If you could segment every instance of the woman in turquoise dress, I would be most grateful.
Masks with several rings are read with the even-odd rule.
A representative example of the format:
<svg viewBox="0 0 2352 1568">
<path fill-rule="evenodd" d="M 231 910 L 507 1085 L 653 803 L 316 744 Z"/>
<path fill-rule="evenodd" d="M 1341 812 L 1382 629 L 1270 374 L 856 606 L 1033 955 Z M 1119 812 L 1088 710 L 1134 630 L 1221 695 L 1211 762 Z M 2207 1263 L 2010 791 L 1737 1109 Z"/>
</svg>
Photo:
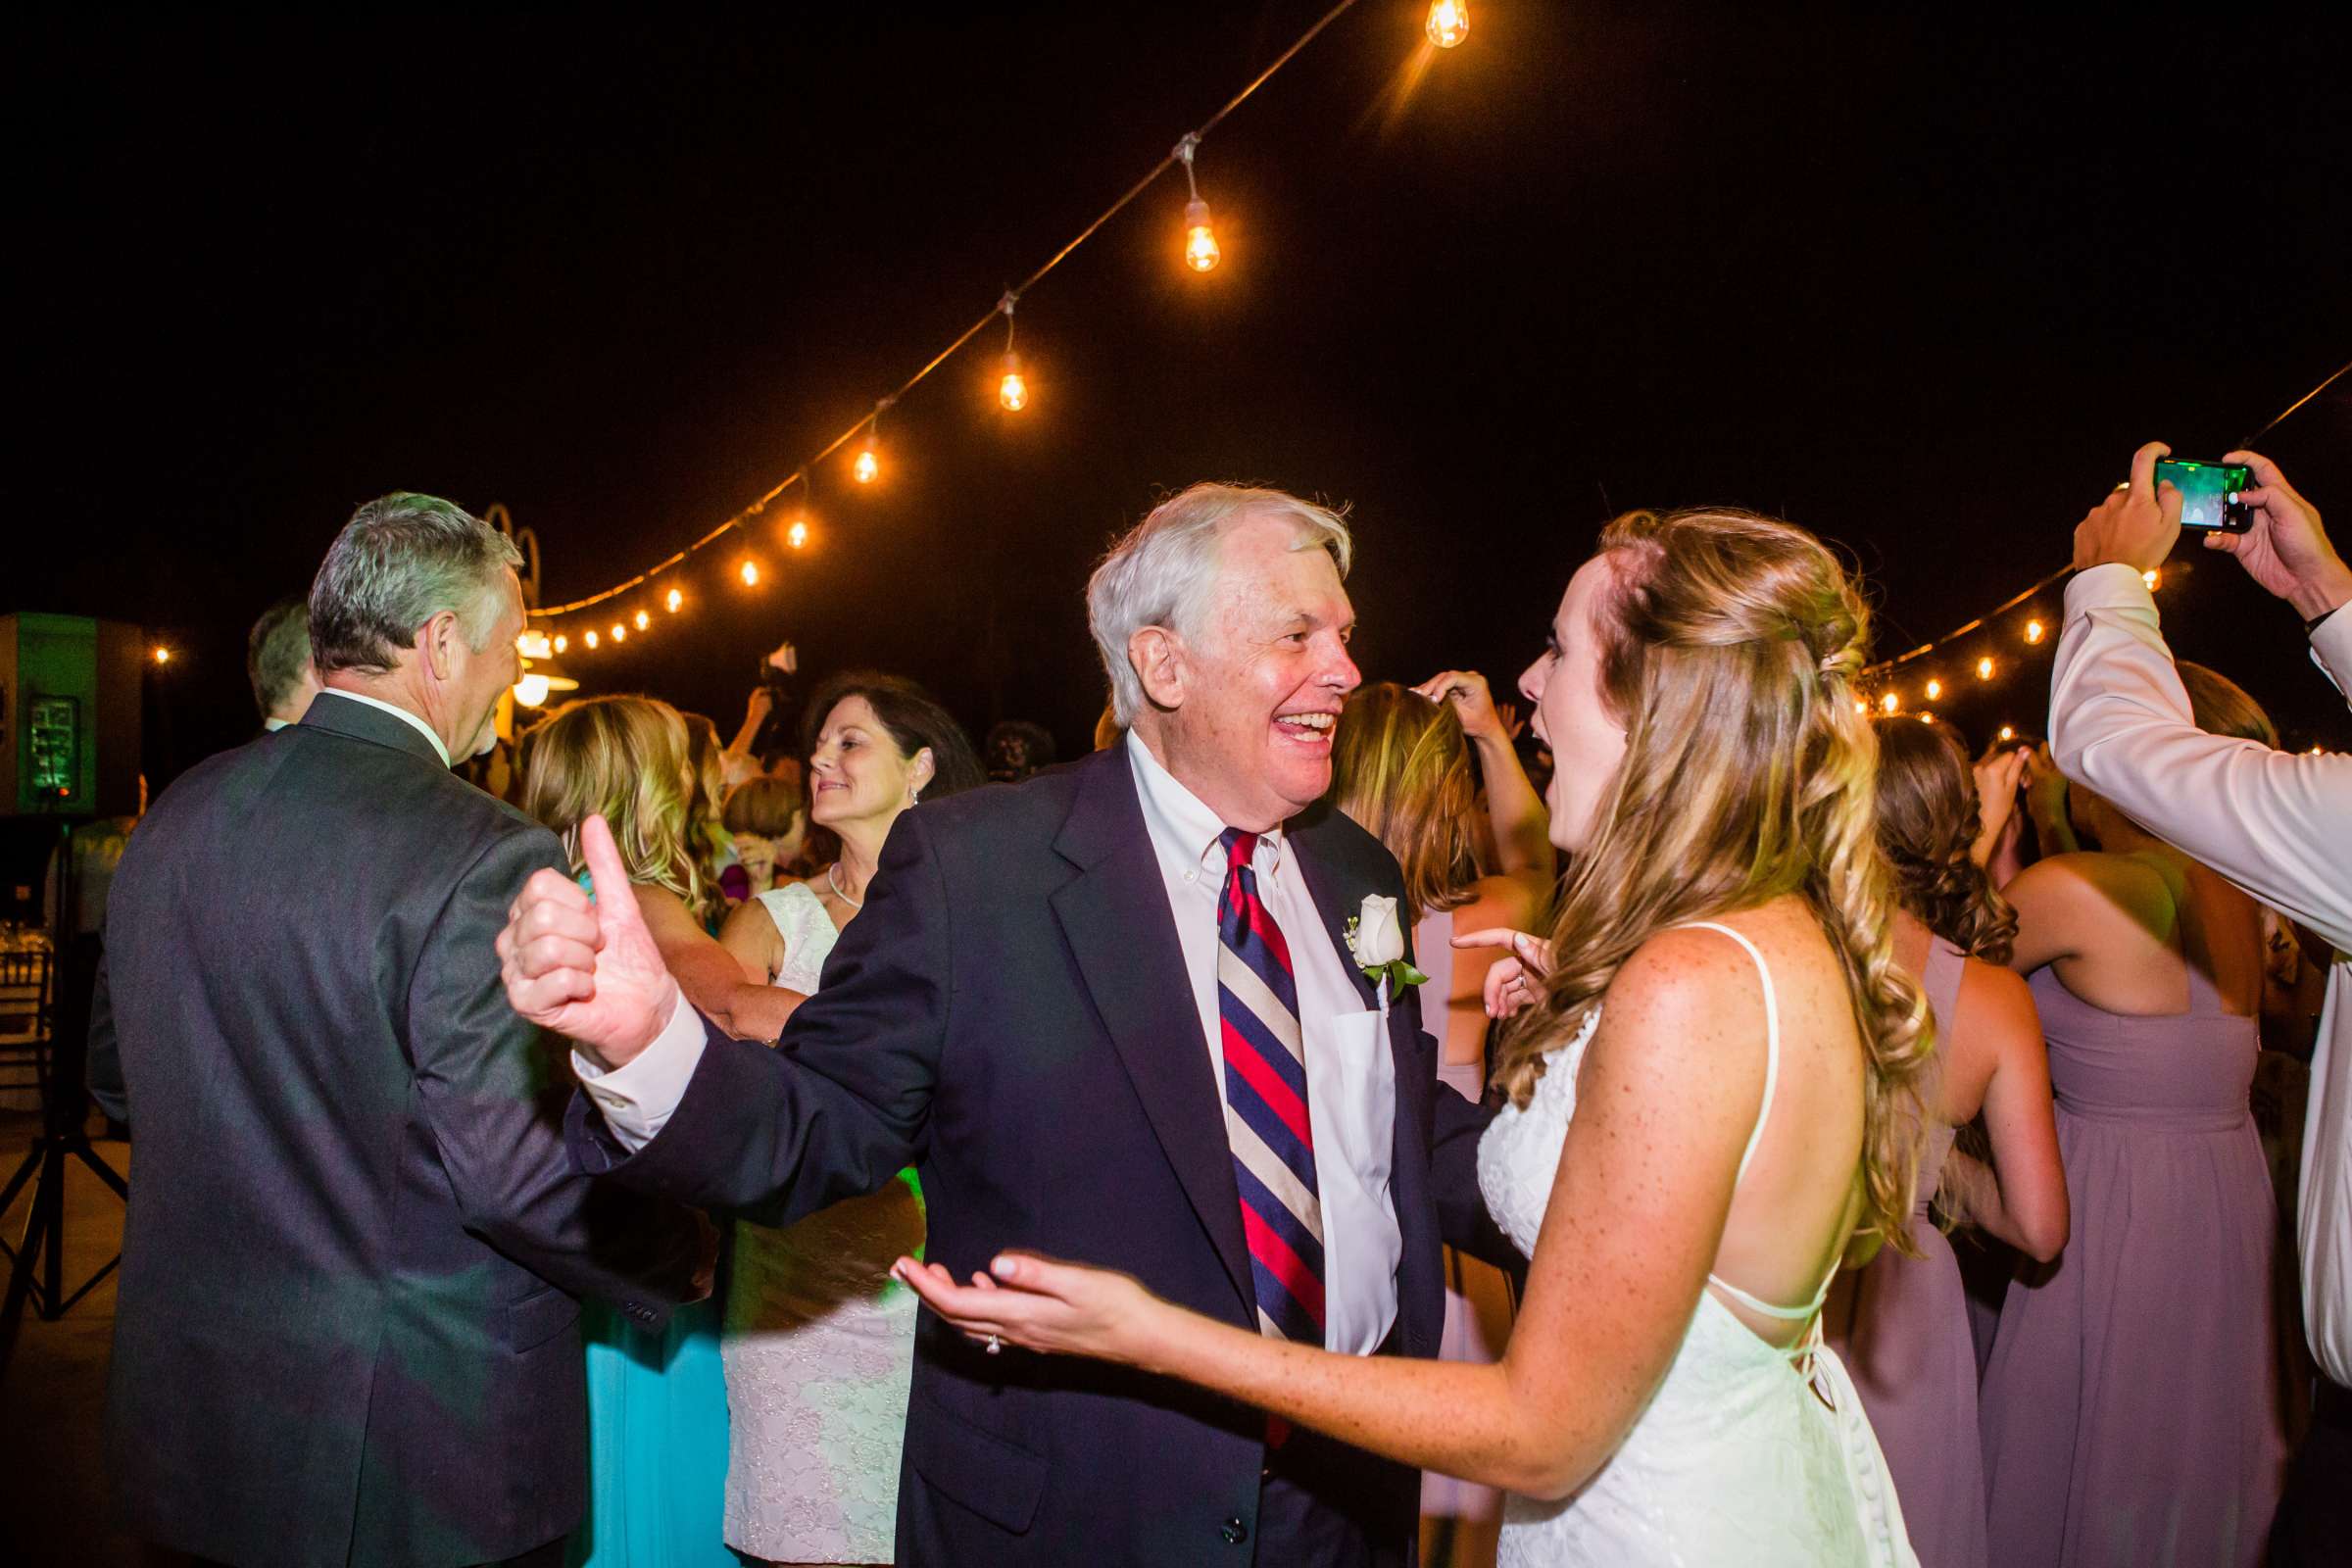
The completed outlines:
<svg viewBox="0 0 2352 1568">
<path fill-rule="evenodd" d="M 565 1558 L 575 1568 L 741 1568 L 721 1538 L 729 1424 L 718 1340 L 719 1297 L 676 1310 L 662 1332 L 647 1333 L 600 1300 L 583 1306 L 589 1425 L 590 1503 Z M 524 809 L 562 836 L 584 886 L 576 828 L 589 814 L 603 814 L 611 824 L 642 905 L 696 928 L 710 891 L 686 844 L 691 782 L 687 729 L 676 710 L 645 697 L 612 697 L 564 705 L 523 737 Z"/>
</svg>

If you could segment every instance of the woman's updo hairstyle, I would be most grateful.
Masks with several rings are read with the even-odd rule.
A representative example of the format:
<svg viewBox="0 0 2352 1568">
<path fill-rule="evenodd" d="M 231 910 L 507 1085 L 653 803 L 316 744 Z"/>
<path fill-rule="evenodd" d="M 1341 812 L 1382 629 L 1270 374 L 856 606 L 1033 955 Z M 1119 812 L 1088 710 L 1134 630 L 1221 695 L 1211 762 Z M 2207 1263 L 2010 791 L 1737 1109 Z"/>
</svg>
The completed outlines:
<svg viewBox="0 0 2352 1568">
<path fill-rule="evenodd" d="M 1877 791 L 1878 840 L 1892 872 L 1899 904 L 1928 928 L 1971 956 L 2004 966 L 2010 959 L 2019 919 L 1969 854 L 1981 827 L 1981 806 L 1965 746 L 1957 730 L 1937 719 L 1888 716 L 1876 721 L 1880 751 Z"/>
</svg>

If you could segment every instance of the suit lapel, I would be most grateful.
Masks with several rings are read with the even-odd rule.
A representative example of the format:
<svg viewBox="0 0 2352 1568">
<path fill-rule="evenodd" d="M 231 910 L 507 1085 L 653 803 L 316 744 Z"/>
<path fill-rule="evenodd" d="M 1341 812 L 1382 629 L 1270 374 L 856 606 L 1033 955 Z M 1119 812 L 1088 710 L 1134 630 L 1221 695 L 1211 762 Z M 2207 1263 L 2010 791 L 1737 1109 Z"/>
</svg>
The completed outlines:
<svg viewBox="0 0 2352 1568">
<path fill-rule="evenodd" d="M 1255 1320 L 1254 1290 L 1221 1102 L 1159 866 L 1151 844 L 1124 747 L 1082 764 L 1089 773 L 1055 846 L 1082 873 L 1053 895 L 1052 905 L 1092 998 L 1174 1172 L 1232 1279 L 1250 1323 Z"/>
</svg>

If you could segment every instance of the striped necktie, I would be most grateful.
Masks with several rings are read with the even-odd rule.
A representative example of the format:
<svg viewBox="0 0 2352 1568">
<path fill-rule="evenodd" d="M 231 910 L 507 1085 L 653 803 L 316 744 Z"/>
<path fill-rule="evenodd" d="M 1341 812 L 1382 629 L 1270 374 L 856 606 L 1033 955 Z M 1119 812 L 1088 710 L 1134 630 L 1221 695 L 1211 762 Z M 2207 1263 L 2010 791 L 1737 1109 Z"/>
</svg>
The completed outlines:
<svg viewBox="0 0 2352 1568">
<path fill-rule="evenodd" d="M 1229 860 L 1219 910 L 1218 995 L 1228 1131 L 1262 1334 L 1321 1347 L 1325 1323 L 1323 1232 L 1297 992 L 1289 946 L 1258 894 L 1251 861 L 1259 835 L 1228 828 L 1220 837 Z"/>
</svg>

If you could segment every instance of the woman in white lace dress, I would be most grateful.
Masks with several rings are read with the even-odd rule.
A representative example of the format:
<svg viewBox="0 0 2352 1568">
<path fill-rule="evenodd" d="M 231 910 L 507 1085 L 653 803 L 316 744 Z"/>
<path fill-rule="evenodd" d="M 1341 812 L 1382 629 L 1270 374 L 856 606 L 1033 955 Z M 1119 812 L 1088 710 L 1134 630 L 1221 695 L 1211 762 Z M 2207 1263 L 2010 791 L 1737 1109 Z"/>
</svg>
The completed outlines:
<svg viewBox="0 0 2352 1568">
<path fill-rule="evenodd" d="M 1489 1208 L 1533 1261 L 1515 1335 L 1497 1366 L 1346 1356 L 1264 1338 L 1171 1307 L 1122 1276 L 1009 1253 L 966 1287 L 908 1257 L 899 1267 L 932 1306 L 977 1337 L 1105 1357 L 1191 1381 L 1392 1457 L 1509 1491 L 1499 1560 L 1519 1564 L 1906 1564 L 1914 1561 L 1872 1431 L 1843 1369 L 1820 1341 L 1819 1304 L 1839 1262 L 1907 1239 L 1929 1033 L 1919 993 L 1891 962 L 1889 888 L 1873 841 L 1874 738 L 1853 685 L 1866 658 L 1866 610 L 1831 554 L 1800 529 L 1741 513 L 1622 516 L 1566 588 L 1545 652 L 1521 680 L 1559 764 L 1547 795 L 1554 841 L 1573 858 L 1550 939 L 1471 932 L 1518 951 L 1489 971 L 1489 1007 L 1529 1011 L 1499 1050 L 1497 1079 L 1512 1100 L 1486 1135 L 1478 1162 Z"/>
<path fill-rule="evenodd" d="M 920 1189 L 910 1169 L 879 1193 L 837 1203 L 779 1231 L 745 1220 L 734 1228 L 722 1350 L 729 1406 L 730 1448 L 724 1529 L 726 1544 L 757 1558 L 793 1565 L 891 1562 L 900 1458 L 911 1366 L 916 1300 L 889 1275 L 893 1260 L 923 1246 L 924 1220 Z M 720 938 L 754 977 L 804 996 L 814 993 L 838 934 L 858 912 L 891 825 L 904 810 L 982 781 L 970 744 L 953 718 L 917 687 L 893 677 L 856 672 L 829 680 L 811 699 L 806 744 L 812 822 L 836 835 L 840 854 L 806 881 L 778 885 L 736 909 Z"/>
</svg>

